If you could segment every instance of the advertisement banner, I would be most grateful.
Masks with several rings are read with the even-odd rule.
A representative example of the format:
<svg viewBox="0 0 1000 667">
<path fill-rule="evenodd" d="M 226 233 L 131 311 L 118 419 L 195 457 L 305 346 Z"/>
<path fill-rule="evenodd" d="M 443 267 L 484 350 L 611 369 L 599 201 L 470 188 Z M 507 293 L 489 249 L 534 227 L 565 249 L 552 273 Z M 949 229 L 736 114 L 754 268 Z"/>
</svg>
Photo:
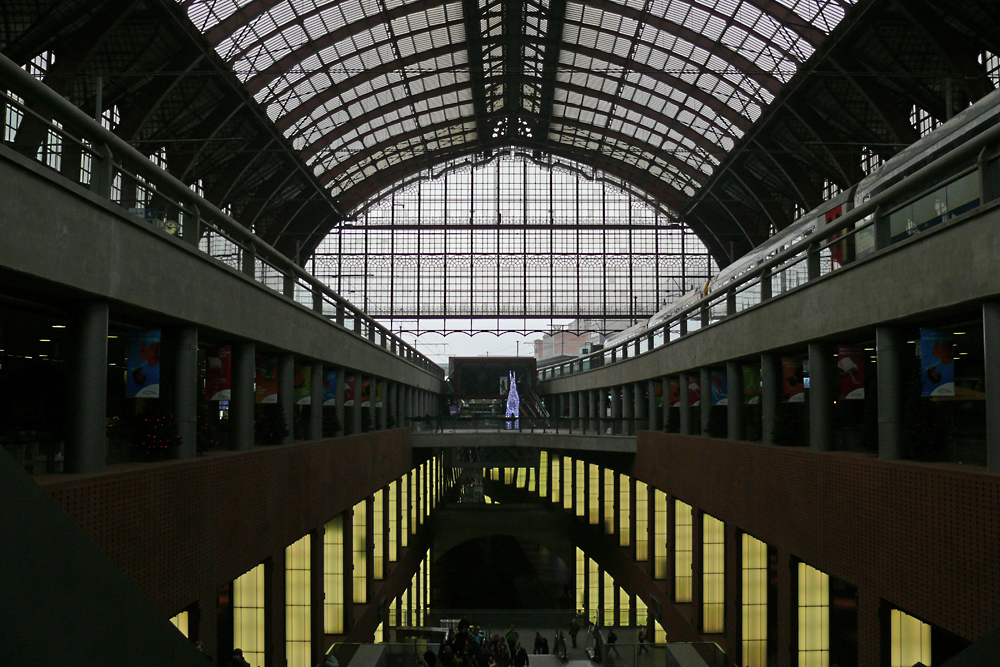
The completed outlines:
<svg viewBox="0 0 1000 667">
<path fill-rule="evenodd" d="M 711 405 L 728 405 L 728 388 L 727 375 L 726 371 L 714 370 L 711 373 Z"/>
<path fill-rule="evenodd" d="M 337 375 L 335 371 L 328 371 L 324 374 L 323 387 L 323 405 L 336 405 L 336 381 Z"/>
<path fill-rule="evenodd" d="M 694 375 L 688 375 L 688 392 L 689 406 L 700 406 L 701 400 L 700 378 Z"/>
<path fill-rule="evenodd" d="M 758 404 L 760 401 L 762 385 L 761 382 L 761 372 L 759 366 L 744 365 L 742 368 L 743 382 L 743 400 L 745 404 Z"/>
<path fill-rule="evenodd" d="M 255 384 L 255 403 L 276 403 L 278 398 L 277 363 L 277 358 L 258 358 L 256 361 Z"/>
<path fill-rule="evenodd" d="M 344 407 L 354 407 L 356 375 L 348 375 L 345 377 L 344 394 Z"/>
<path fill-rule="evenodd" d="M 205 396 L 209 401 L 230 400 L 231 394 L 231 346 L 208 348 L 206 352 L 206 359 L 207 363 Z"/>
<path fill-rule="evenodd" d="M 953 332 L 948 330 L 926 329 L 920 329 L 920 352 L 921 366 L 922 396 L 955 396 L 954 368 Z"/>
<path fill-rule="evenodd" d="M 296 405 L 311 405 L 311 365 L 295 365 L 293 383 L 293 400 Z"/>
<path fill-rule="evenodd" d="M 793 358 L 782 358 L 783 387 L 782 388 L 782 402 L 791 403 L 801 403 L 805 401 L 805 386 L 803 380 L 803 375 L 801 362 Z"/>
<path fill-rule="evenodd" d="M 131 398 L 158 398 L 160 394 L 160 378 L 159 351 L 161 339 L 161 330 L 149 330 L 147 331 L 129 331 L 127 335 L 127 368 L 126 397 Z"/>
<path fill-rule="evenodd" d="M 837 370 L 840 399 L 864 399 L 865 393 L 864 352 L 862 348 L 843 346 L 837 346 Z"/>
<path fill-rule="evenodd" d="M 676 379 L 669 379 L 669 396 L 668 398 L 670 407 L 680 406 L 680 402 L 679 381 Z"/>
</svg>

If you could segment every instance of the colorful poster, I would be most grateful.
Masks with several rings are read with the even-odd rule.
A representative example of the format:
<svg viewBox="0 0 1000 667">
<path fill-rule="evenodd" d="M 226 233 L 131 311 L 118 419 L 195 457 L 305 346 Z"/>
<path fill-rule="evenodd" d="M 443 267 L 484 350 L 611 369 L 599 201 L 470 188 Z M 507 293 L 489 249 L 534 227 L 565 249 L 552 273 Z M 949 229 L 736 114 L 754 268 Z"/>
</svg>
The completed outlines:
<svg viewBox="0 0 1000 667">
<path fill-rule="evenodd" d="M 383 407 L 385 383 L 381 381 L 376 383 L 375 390 L 375 407 Z"/>
<path fill-rule="evenodd" d="M 255 403 L 276 403 L 278 398 L 277 362 L 277 358 L 258 358 L 256 361 L 255 384 Z"/>
<path fill-rule="evenodd" d="M 354 407 L 356 376 L 352 375 L 345 376 L 344 395 L 344 407 Z"/>
<path fill-rule="evenodd" d="M 371 407 L 371 378 L 363 378 L 361 389 L 360 403 L 361 407 Z"/>
<path fill-rule="evenodd" d="M 293 384 L 293 400 L 296 405 L 311 405 L 311 366 L 307 365 L 295 365 L 294 369 Z"/>
<path fill-rule="evenodd" d="M 669 403 L 670 407 L 679 406 L 680 402 L 679 381 L 676 379 L 669 379 Z"/>
<path fill-rule="evenodd" d="M 701 396 L 700 379 L 694 375 L 688 375 L 688 396 L 689 406 L 700 406 Z"/>
<path fill-rule="evenodd" d="M 205 397 L 211 401 L 223 400 L 228 401 L 231 397 L 231 345 L 222 347 L 208 348 L 206 352 L 206 359 L 207 363 Z"/>
<path fill-rule="evenodd" d="M 158 398 L 160 394 L 160 377 L 159 354 L 161 335 L 160 329 L 146 331 L 129 331 L 127 337 L 127 368 L 126 397 L 131 398 Z"/>
<path fill-rule="evenodd" d="M 783 383 L 782 394 L 782 402 L 793 403 L 801 403 L 805 401 L 805 386 L 803 380 L 803 374 L 801 362 L 793 358 L 782 358 Z"/>
<path fill-rule="evenodd" d="M 921 329 L 920 348 L 922 391 L 922 396 L 955 396 L 954 368 L 953 332 L 948 330 L 926 329 Z"/>
<path fill-rule="evenodd" d="M 864 362 L 863 349 L 855 347 L 843 346 L 837 346 L 837 370 L 840 399 L 864 399 L 865 395 L 864 387 L 865 383 Z"/>
<path fill-rule="evenodd" d="M 716 370 L 711 371 L 711 405 L 728 405 L 728 384 L 726 371 Z"/>
<path fill-rule="evenodd" d="M 336 405 L 336 381 L 337 375 L 335 371 L 328 371 L 324 374 L 323 387 L 323 405 Z"/>
<path fill-rule="evenodd" d="M 746 404 L 758 404 L 760 401 L 762 387 L 760 366 L 745 365 L 742 367 L 743 383 L 743 402 Z"/>
</svg>

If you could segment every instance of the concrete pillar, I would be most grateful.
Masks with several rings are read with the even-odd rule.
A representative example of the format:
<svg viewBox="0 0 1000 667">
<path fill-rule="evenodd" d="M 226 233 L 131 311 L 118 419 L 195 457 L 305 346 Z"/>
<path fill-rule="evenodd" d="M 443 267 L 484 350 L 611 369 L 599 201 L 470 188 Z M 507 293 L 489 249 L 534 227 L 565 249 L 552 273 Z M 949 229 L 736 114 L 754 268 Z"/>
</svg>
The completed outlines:
<svg viewBox="0 0 1000 667">
<path fill-rule="evenodd" d="M 176 455 L 178 459 L 194 459 L 197 455 L 197 404 L 198 382 L 198 330 L 194 328 L 183 328 L 175 331 L 174 385 L 173 389 L 174 409 L 177 428 L 181 443 Z"/>
<path fill-rule="evenodd" d="M 607 388 L 602 388 L 598 390 L 598 428 L 601 434 L 608 432 L 610 425 L 608 422 L 608 413 L 610 396 Z"/>
<path fill-rule="evenodd" d="M 663 416 L 661 412 L 657 407 L 657 402 L 655 394 L 655 387 L 656 381 L 650 379 L 647 383 L 647 412 L 648 418 L 647 429 L 657 431 L 662 430 Z"/>
<path fill-rule="evenodd" d="M 291 444 L 294 440 L 294 413 L 295 403 L 293 394 L 294 390 L 295 356 L 290 354 L 283 354 L 278 357 L 277 367 L 278 381 L 278 400 L 287 428 L 287 433 L 282 440 L 282 444 Z"/>
<path fill-rule="evenodd" d="M 627 383 L 621 386 L 622 420 L 622 433 L 632 435 L 635 431 L 635 420 L 636 416 L 635 411 L 634 388 L 633 383 Z"/>
<path fill-rule="evenodd" d="M 808 397 L 809 405 L 809 435 L 810 449 L 817 451 L 830 451 L 834 449 L 834 402 L 836 398 L 836 369 L 833 344 L 825 343 L 809 343 L 810 385 Z"/>
<path fill-rule="evenodd" d="M 384 430 L 385 426 L 384 417 L 384 394 L 383 397 L 383 406 L 380 408 L 378 398 L 379 397 L 378 386 L 381 379 L 377 377 L 372 377 L 371 382 L 370 397 L 372 428 L 373 431 Z"/>
<path fill-rule="evenodd" d="M 336 436 L 344 436 L 346 424 L 345 417 L 345 401 L 344 394 L 346 386 L 346 379 L 347 369 L 343 367 L 338 367 L 336 371 L 336 389 L 335 391 L 337 415 L 339 427 Z"/>
<path fill-rule="evenodd" d="M 108 357 L 107 352 L 109 306 L 107 302 L 85 303 L 78 313 L 73 333 L 73 345 L 72 370 L 70 374 L 69 429 L 65 458 L 66 471 L 70 473 L 96 473 L 104 470 L 106 454 L 106 418 Z"/>
<path fill-rule="evenodd" d="M 710 431 L 711 400 L 711 369 L 706 367 L 700 368 L 700 393 L 701 397 L 700 404 L 700 434 L 703 436 L 708 436 Z"/>
<path fill-rule="evenodd" d="M 307 432 L 307 437 L 313 440 L 317 440 L 322 439 L 323 409 L 324 364 L 319 361 L 314 361 L 311 365 L 310 410 L 310 417 Z"/>
<path fill-rule="evenodd" d="M 646 393 L 647 381 L 635 383 L 633 387 L 633 398 L 635 406 L 634 410 L 637 421 L 636 430 L 649 430 L 648 420 L 649 414 L 647 411 L 648 403 L 648 399 Z"/>
<path fill-rule="evenodd" d="M 385 387 L 385 426 L 388 430 L 392 425 L 389 420 L 395 420 L 399 417 L 396 412 L 396 392 L 398 387 L 398 383 L 392 382 L 386 380 Z"/>
<path fill-rule="evenodd" d="M 255 343 L 244 342 L 232 344 L 232 355 L 231 388 L 229 421 L 230 425 L 230 448 L 239 451 L 250 451 L 254 445 L 254 390 L 255 368 Z"/>
<path fill-rule="evenodd" d="M 689 384 L 690 386 L 689 374 L 685 372 L 679 375 L 679 432 L 683 435 L 692 435 L 690 395 Z"/>
<path fill-rule="evenodd" d="M 579 406 L 578 396 L 576 392 L 568 393 L 570 418 L 569 428 L 572 433 L 573 428 L 578 428 Z"/>
<path fill-rule="evenodd" d="M 596 432 L 600 432 L 599 417 L 599 407 L 598 392 L 595 388 L 587 391 L 588 399 L 588 417 L 590 425 L 590 429 Z"/>
<path fill-rule="evenodd" d="M 614 385 L 611 389 L 611 434 L 617 434 L 622 433 L 623 404 L 622 387 Z"/>
<path fill-rule="evenodd" d="M 762 382 L 761 403 L 762 427 L 762 442 L 766 445 L 775 445 L 774 434 L 778 420 L 778 416 L 782 386 L 782 377 L 781 356 L 776 353 L 766 353 L 761 355 L 761 378 Z"/>
<path fill-rule="evenodd" d="M 727 438 L 733 440 L 744 440 L 745 434 L 743 400 L 743 379 L 742 364 L 730 360 L 727 364 L 727 389 L 728 393 L 727 406 Z"/>
<path fill-rule="evenodd" d="M 1000 474 L 1000 302 L 988 301 L 983 304 L 984 371 L 986 386 L 986 396 L 985 400 L 986 422 L 987 471 L 994 474 Z"/>
<path fill-rule="evenodd" d="M 881 460 L 899 460 L 901 456 L 901 444 L 900 431 L 903 408 L 905 382 L 902 357 L 904 343 L 901 333 L 890 326 L 876 327 L 878 443 L 878 455 Z M 987 406 L 987 419 L 990 412 Z"/>
</svg>

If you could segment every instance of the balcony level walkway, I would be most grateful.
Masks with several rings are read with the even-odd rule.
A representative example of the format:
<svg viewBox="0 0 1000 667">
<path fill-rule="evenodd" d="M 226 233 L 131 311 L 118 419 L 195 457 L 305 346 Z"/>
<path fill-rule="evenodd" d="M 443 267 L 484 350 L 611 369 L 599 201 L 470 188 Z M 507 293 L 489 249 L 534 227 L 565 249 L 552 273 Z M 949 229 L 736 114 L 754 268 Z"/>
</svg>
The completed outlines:
<svg viewBox="0 0 1000 667">
<path fill-rule="evenodd" d="M 558 450 L 595 451 L 635 454 L 637 438 L 633 435 L 602 435 L 594 433 L 569 432 L 565 429 L 540 428 L 529 431 L 486 429 L 479 430 L 450 428 L 446 426 L 440 431 L 413 432 L 412 447 L 417 448 L 427 447 L 440 448 L 490 448 L 509 447 L 536 448 Z"/>
</svg>

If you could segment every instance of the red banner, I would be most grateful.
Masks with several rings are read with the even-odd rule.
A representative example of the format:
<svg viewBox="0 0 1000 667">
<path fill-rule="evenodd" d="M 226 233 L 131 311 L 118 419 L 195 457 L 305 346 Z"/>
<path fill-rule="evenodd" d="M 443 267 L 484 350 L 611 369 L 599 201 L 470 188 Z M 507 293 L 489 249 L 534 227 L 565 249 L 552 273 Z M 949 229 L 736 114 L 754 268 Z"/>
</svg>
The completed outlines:
<svg viewBox="0 0 1000 667">
<path fill-rule="evenodd" d="M 864 399 L 865 395 L 864 386 L 865 382 L 863 349 L 845 346 L 838 346 L 837 359 L 837 368 L 840 399 Z"/>
</svg>

